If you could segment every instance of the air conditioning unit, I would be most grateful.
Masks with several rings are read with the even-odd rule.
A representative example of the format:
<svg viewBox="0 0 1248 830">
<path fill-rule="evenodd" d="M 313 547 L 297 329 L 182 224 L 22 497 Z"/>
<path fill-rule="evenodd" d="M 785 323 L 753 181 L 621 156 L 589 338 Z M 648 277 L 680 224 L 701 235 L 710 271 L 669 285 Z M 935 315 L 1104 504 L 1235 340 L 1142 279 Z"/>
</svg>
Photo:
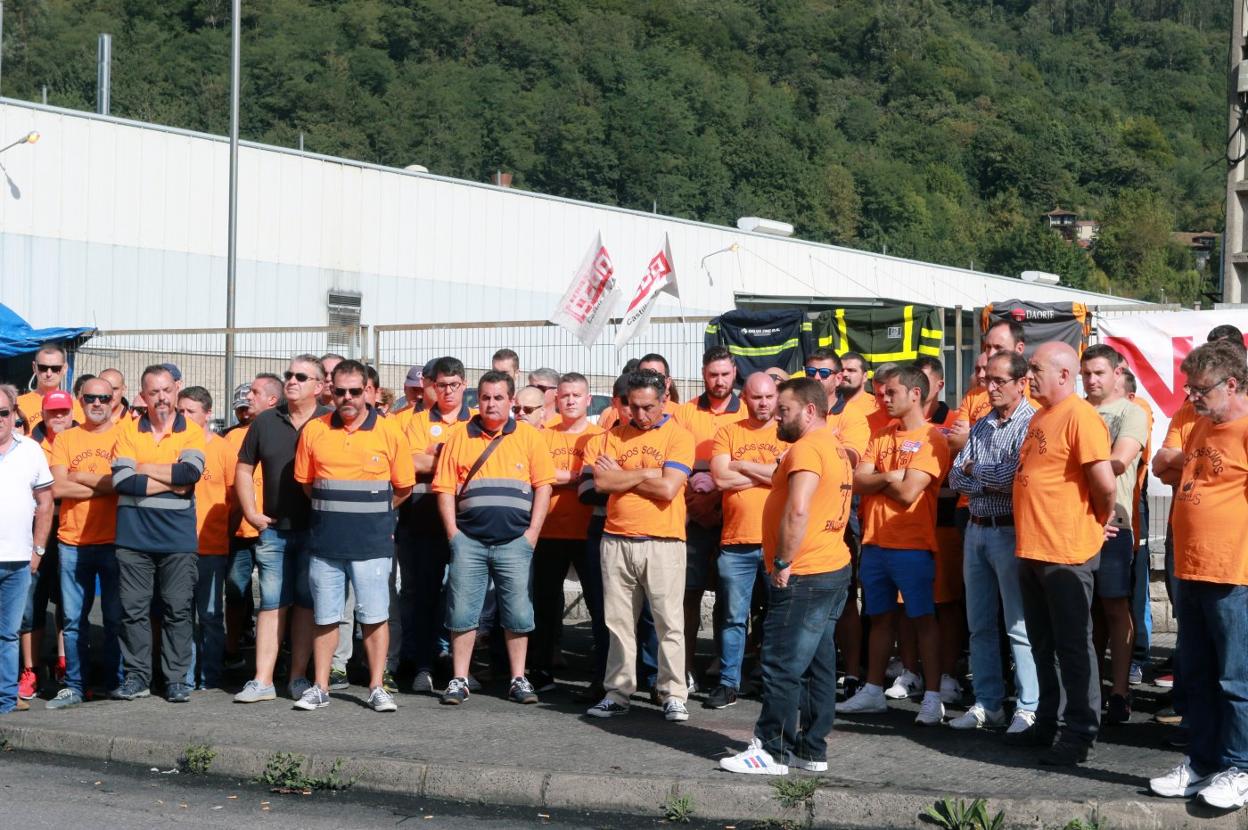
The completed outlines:
<svg viewBox="0 0 1248 830">
<path fill-rule="evenodd" d="M 353 357 L 359 352 L 359 328 L 361 316 L 362 295 L 359 291 L 330 289 L 327 298 L 327 312 L 328 324 L 331 328 L 327 335 L 328 351 L 341 353 L 349 357 Z"/>
<path fill-rule="evenodd" d="M 1059 284 L 1061 280 L 1060 275 L 1039 271 L 1030 270 L 1021 272 L 1020 277 L 1025 282 L 1047 285 L 1055 285 Z"/>
<path fill-rule="evenodd" d="M 743 231 L 786 237 L 792 236 L 794 228 L 791 224 L 759 217 L 742 217 L 737 220 L 737 228 Z"/>
</svg>

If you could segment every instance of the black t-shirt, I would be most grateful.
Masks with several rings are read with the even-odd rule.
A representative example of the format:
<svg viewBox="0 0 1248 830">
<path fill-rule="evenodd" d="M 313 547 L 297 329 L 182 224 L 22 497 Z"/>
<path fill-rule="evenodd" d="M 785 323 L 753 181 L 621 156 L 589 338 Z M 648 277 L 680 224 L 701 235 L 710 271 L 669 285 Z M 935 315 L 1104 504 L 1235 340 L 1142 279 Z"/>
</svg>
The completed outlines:
<svg viewBox="0 0 1248 830">
<path fill-rule="evenodd" d="M 288 407 L 284 404 L 261 413 L 253 420 L 239 450 L 239 461 L 253 466 L 260 464 L 263 481 L 263 513 L 274 519 L 273 528 L 284 530 L 302 530 L 308 528 L 310 504 L 301 484 L 294 480 L 294 460 L 299 432 L 291 421 Z M 331 411 L 328 406 L 318 406 L 310 421 Z"/>
</svg>

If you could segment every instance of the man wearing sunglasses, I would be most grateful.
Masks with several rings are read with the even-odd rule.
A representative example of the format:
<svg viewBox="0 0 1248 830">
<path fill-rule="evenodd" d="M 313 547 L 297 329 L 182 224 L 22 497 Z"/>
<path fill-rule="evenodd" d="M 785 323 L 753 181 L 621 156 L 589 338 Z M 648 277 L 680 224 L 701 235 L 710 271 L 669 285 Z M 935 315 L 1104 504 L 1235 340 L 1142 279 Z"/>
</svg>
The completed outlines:
<svg viewBox="0 0 1248 830">
<path fill-rule="evenodd" d="M 50 532 L 54 507 L 52 489 L 53 479 L 44 454 L 36 442 L 17 433 L 15 429 L 18 396 L 15 387 L 0 384 L 0 714 L 30 707 L 18 697 L 19 629 L 32 573 L 38 571 Z"/>
<path fill-rule="evenodd" d="M 544 405 L 543 422 L 553 425 L 562 422 L 557 410 L 556 392 L 559 381 L 559 373 L 549 368 L 540 368 L 535 370 L 528 375 L 528 385 L 542 392 Z"/>
<path fill-rule="evenodd" d="M 285 373 L 284 402 L 256 416 L 243 439 L 233 483 L 245 520 L 260 533 L 253 554 L 261 590 L 256 626 L 256 674 L 234 698 L 237 703 L 250 703 L 276 699 L 273 674 L 290 607 L 291 666 L 288 694 L 298 701 L 310 685 L 306 675 L 312 649 L 312 600 L 308 584 L 307 532 L 311 501 L 294 478 L 295 450 L 299 434 L 306 424 L 331 410 L 319 404 L 325 377 L 318 357 L 305 353 L 294 358 Z M 262 500 L 257 499 L 253 480 L 258 465 L 263 479 Z"/>
<path fill-rule="evenodd" d="M 91 657 L 89 617 L 95 600 L 98 578 L 103 630 L 103 687 L 109 691 L 122 682 L 119 643 L 121 615 L 118 566 L 115 553 L 116 497 L 112 483 L 111 458 L 118 430 L 111 418 L 113 391 L 109 381 L 102 377 L 86 381 L 79 394 L 86 420 L 61 434 L 53 446 L 50 466 L 54 479 L 52 495 L 60 500 L 60 517 L 57 535 L 59 544 L 61 605 L 66 662 L 64 686 L 46 707 L 52 709 L 67 708 L 82 703 L 87 689 Z"/>
<path fill-rule="evenodd" d="M 66 378 L 67 366 L 67 353 L 63 347 L 55 343 L 44 343 L 38 350 L 32 363 L 32 371 L 35 375 L 36 389 L 20 396 L 17 401 L 17 408 L 24 423 L 27 434 L 31 434 L 42 419 L 43 399 L 50 392 L 60 390 Z M 76 401 L 72 401 L 73 420 L 79 423 L 83 421 L 83 414 L 80 404 Z"/>
<path fill-rule="evenodd" d="M 545 405 L 545 394 L 542 388 L 534 386 L 527 386 L 517 391 L 512 411 L 515 420 L 528 424 L 536 429 L 543 429 L 547 421 Z M 556 423 L 561 423 L 563 419 L 556 417 Z"/>
</svg>

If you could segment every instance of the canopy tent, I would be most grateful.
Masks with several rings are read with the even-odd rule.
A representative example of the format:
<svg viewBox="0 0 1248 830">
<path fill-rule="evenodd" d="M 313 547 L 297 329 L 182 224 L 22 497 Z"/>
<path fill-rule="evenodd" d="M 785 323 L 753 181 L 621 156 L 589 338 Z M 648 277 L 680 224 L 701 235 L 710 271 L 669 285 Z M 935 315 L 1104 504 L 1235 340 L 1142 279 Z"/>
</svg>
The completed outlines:
<svg viewBox="0 0 1248 830">
<path fill-rule="evenodd" d="M 21 388 L 26 387 L 24 381 L 30 377 L 30 361 L 41 344 L 48 342 L 55 342 L 65 346 L 69 356 L 69 371 L 64 379 L 67 384 L 73 380 L 73 350 L 90 338 L 97 330 L 93 327 L 64 328 L 60 327 L 34 329 L 22 317 L 5 305 L 0 304 L 0 380 L 13 381 Z"/>
</svg>

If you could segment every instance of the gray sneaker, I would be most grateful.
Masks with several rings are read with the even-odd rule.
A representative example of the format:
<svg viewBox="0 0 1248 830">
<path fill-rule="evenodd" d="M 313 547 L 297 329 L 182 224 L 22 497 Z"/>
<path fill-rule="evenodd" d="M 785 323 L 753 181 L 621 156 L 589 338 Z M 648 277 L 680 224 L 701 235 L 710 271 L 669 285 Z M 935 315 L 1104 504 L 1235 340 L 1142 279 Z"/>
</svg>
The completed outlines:
<svg viewBox="0 0 1248 830">
<path fill-rule="evenodd" d="M 240 692 L 235 695 L 233 699 L 234 703 L 252 703 L 275 700 L 277 696 L 274 685 L 263 686 L 255 679 L 248 681 Z"/>
<path fill-rule="evenodd" d="M 295 701 L 300 700 L 306 691 L 314 685 L 305 677 L 300 677 L 291 680 L 288 686 L 288 696 Z"/>
<path fill-rule="evenodd" d="M 689 714 L 683 701 L 673 698 L 669 698 L 665 703 L 663 708 L 665 719 L 672 722 L 682 722 L 689 720 Z"/>
<path fill-rule="evenodd" d="M 426 670 L 421 670 L 416 675 L 412 683 L 411 692 L 419 694 L 434 694 L 433 678 L 430 672 Z"/>
<path fill-rule="evenodd" d="M 83 703 L 83 697 L 76 691 L 69 688 L 64 688 L 59 691 L 57 695 L 45 705 L 45 709 L 60 709 L 72 707 Z"/>
<path fill-rule="evenodd" d="M 331 669 L 328 686 L 329 690 L 334 690 L 338 691 L 347 689 L 350 686 L 347 673 L 345 669 Z"/>
<path fill-rule="evenodd" d="M 397 710 L 397 705 L 392 695 L 381 686 L 373 688 L 367 701 L 369 706 L 376 712 L 393 712 Z"/>
<path fill-rule="evenodd" d="M 293 704 L 293 708 L 306 711 L 310 711 L 328 706 L 330 702 L 330 698 L 326 690 L 322 689 L 318 686 L 313 685 L 308 687 L 299 699 Z"/>
</svg>

